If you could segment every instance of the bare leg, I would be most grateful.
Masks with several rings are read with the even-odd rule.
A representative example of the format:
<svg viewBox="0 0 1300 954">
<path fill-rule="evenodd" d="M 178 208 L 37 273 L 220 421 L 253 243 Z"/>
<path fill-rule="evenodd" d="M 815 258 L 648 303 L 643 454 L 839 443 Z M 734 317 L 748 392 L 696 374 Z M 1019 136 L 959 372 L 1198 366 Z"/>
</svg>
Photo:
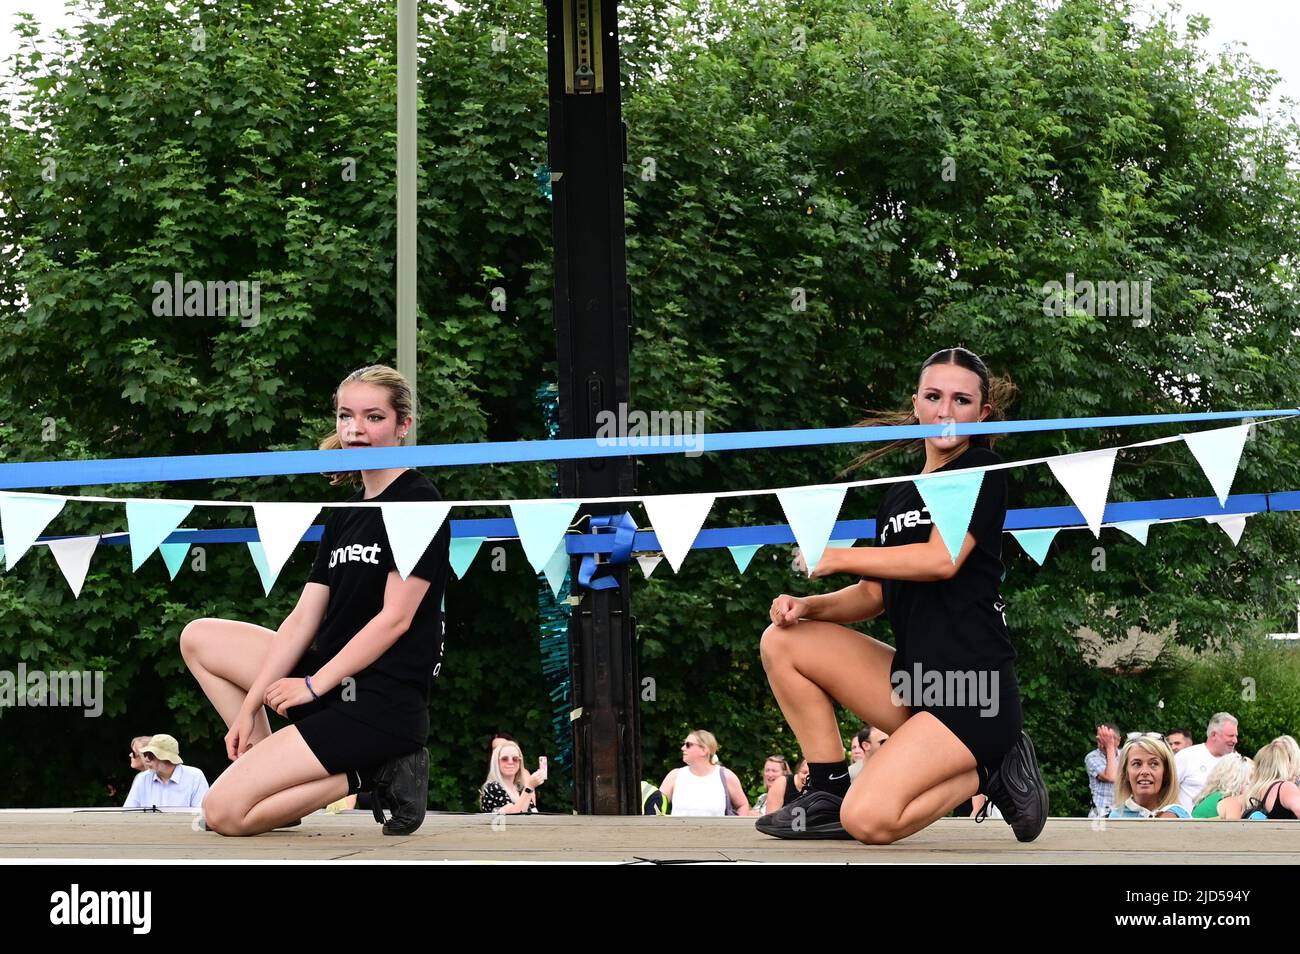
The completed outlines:
<svg viewBox="0 0 1300 954">
<path fill-rule="evenodd" d="M 255 835 L 298 819 L 345 796 L 348 786 L 345 774 L 329 774 L 308 747 L 295 726 L 291 725 L 276 732 L 232 763 L 212 786 L 202 806 L 208 829 L 227 835 Z"/>
<path fill-rule="evenodd" d="M 229 729 L 245 701 L 248 690 L 254 683 L 269 650 L 275 631 L 253 624 L 216 618 L 204 618 L 189 623 L 182 632 L 180 642 L 183 659 Z M 256 743 L 272 735 L 264 706 L 259 708 L 250 742 Z"/>
<path fill-rule="evenodd" d="M 841 808 L 841 823 L 856 839 L 871 844 L 889 844 L 925 828 L 977 793 L 979 781 L 975 758 L 961 741 L 931 713 L 921 712 L 908 719 L 864 765 Z"/>
<path fill-rule="evenodd" d="M 760 643 L 762 660 L 775 697 L 809 762 L 838 762 L 845 755 L 832 700 L 846 706 L 864 721 L 892 735 L 910 715 L 910 709 L 893 703 L 890 679 L 894 650 L 882 642 L 837 624 L 817 621 L 801 621 L 788 627 L 768 626 Z"/>
</svg>

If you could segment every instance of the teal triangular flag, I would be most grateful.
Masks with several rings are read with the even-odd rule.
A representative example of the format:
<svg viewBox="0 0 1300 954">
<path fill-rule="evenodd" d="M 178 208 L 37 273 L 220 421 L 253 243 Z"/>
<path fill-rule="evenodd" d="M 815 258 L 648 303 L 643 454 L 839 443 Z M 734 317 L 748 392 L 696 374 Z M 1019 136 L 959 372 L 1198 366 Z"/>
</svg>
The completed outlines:
<svg viewBox="0 0 1300 954">
<path fill-rule="evenodd" d="M 526 556 L 535 572 L 543 572 L 543 568 L 551 558 L 573 520 L 580 505 L 579 501 L 540 501 L 512 503 L 510 507 L 518 535 Z"/>
<path fill-rule="evenodd" d="M 258 571 L 265 593 L 268 597 L 277 575 L 271 572 L 261 541 L 248 541 L 247 543 L 254 563 Z"/>
<path fill-rule="evenodd" d="M 7 569 L 12 569 L 53 519 L 59 514 L 66 502 L 65 498 L 0 494 L 0 538 L 4 538 L 6 550 L 5 556 Z"/>
<path fill-rule="evenodd" d="M 1120 522 L 1112 524 L 1115 529 L 1120 530 L 1137 540 L 1144 546 L 1147 544 L 1148 534 L 1149 528 L 1153 521 L 1147 520 L 1140 520 L 1138 521 L 1130 521 Z"/>
<path fill-rule="evenodd" d="M 734 545 L 727 547 L 739 572 L 743 575 L 744 574 L 754 555 L 761 547 L 761 545 Z"/>
<path fill-rule="evenodd" d="M 1010 531 L 1021 546 L 1034 560 L 1039 566 L 1043 565 L 1046 555 L 1055 536 L 1061 528 L 1042 528 Z"/>
<path fill-rule="evenodd" d="M 840 486 L 795 490 L 777 491 L 777 495 L 807 565 L 810 574 L 821 558 L 841 509 L 847 488 Z"/>
<path fill-rule="evenodd" d="M 474 559 L 486 537 L 453 537 L 450 543 L 450 565 L 458 580 L 462 578 Z"/>
<path fill-rule="evenodd" d="M 189 550 L 190 543 L 161 543 L 158 548 L 169 571 L 170 580 L 174 580 Z"/>
<path fill-rule="evenodd" d="M 543 571 L 550 586 L 555 599 L 559 599 L 559 594 L 570 568 L 571 561 L 562 538 L 554 553 L 545 566 Z"/>
<path fill-rule="evenodd" d="M 193 508 L 192 504 L 164 501 L 142 500 L 127 500 L 126 510 L 133 571 L 137 570 L 154 551 L 180 524 Z"/>
<path fill-rule="evenodd" d="M 913 480 L 929 511 L 933 523 L 940 533 L 954 563 L 961 549 L 982 484 L 985 470 L 981 468 L 968 471 L 961 471 L 933 476 L 923 476 Z"/>
</svg>

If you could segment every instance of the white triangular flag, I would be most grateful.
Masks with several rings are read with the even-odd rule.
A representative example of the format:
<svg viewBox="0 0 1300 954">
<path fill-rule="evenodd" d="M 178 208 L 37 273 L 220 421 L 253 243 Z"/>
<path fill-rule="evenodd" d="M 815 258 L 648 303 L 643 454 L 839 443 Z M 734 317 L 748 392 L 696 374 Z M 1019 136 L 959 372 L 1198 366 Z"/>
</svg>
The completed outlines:
<svg viewBox="0 0 1300 954">
<path fill-rule="evenodd" d="M 1181 435 L 1184 441 L 1202 467 L 1218 498 L 1221 506 L 1225 505 L 1238 468 L 1242 452 L 1251 424 L 1244 424 L 1235 426 Z"/>
<path fill-rule="evenodd" d="M 714 496 L 709 494 L 682 494 L 644 497 L 643 502 L 661 550 L 675 572 L 679 570 L 685 556 L 691 548 L 714 502 Z"/>
<path fill-rule="evenodd" d="M 86 577 L 91 558 L 100 540 L 99 535 L 50 540 L 47 544 L 75 597 L 78 598 Z"/>
<path fill-rule="evenodd" d="M 434 537 L 439 532 L 452 504 L 435 501 L 423 502 L 403 502 L 383 503 L 380 508 L 396 568 L 401 578 L 405 580 L 423 555 Z"/>
<path fill-rule="evenodd" d="M 285 564 L 321 509 L 318 503 L 253 503 L 253 508 L 262 550 L 272 582 L 277 578 L 280 571 Z"/>
<path fill-rule="evenodd" d="M 650 578 L 655 569 L 663 559 L 663 554 L 657 554 L 653 555 L 640 555 L 635 558 L 643 572 L 645 578 Z"/>
<path fill-rule="evenodd" d="M 1149 528 L 1154 521 L 1150 520 L 1121 521 L 1110 525 L 1114 528 L 1124 532 L 1145 546 L 1147 544 Z"/>
<path fill-rule="evenodd" d="M 1229 536 L 1235 547 L 1239 542 L 1245 527 L 1247 517 L 1255 515 L 1251 514 L 1238 514 L 1204 517 L 1207 522 L 1218 526 Z"/>
<path fill-rule="evenodd" d="M 777 491 L 777 496 L 801 551 L 810 574 L 822 557 L 842 506 L 847 487 L 831 487 Z"/>
<path fill-rule="evenodd" d="M 43 497 L 13 494 L 0 494 L 0 536 L 4 543 L 4 555 L 7 569 L 12 569 L 52 520 L 59 514 L 66 502 L 64 497 Z"/>
<path fill-rule="evenodd" d="M 1098 539 L 1106 504 L 1116 451 L 1112 449 L 1075 454 L 1049 459 L 1048 464 L 1056 478 L 1062 485 L 1094 534 Z"/>
</svg>

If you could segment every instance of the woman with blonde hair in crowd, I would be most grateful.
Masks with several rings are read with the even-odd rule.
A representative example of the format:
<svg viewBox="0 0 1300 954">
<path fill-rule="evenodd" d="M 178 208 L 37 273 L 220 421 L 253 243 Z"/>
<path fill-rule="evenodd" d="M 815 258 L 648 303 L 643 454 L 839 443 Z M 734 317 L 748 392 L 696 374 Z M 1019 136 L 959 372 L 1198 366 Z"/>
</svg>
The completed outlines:
<svg viewBox="0 0 1300 954">
<path fill-rule="evenodd" d="M 522 752 L 517 743 L 510 741 L 494 741 L 487 777 L 480 791 L 480 811 L 486 813 L 514 814 L 527 813 L 536 813 L 536 789 L 547 780 L 547 761 L 545 757 L 539 758 L 539 769 L 530 774 L 525 767 Z"/>
<path fill-rule="evenodd" d="M 1244 799 L 1243 795 L 1250 782 L 1253 771 L 1253 761 L 1237 752 L 1231 752 L 1219 760 L 1207 778 L 1205 786 L 1195 800 L 1191 818 L 1198 819 L 1240 820 L 1243 816 Z"/>
<path fill-rule="evenodd" d="M 1283 735 L 1264 746 L 1256 753 L 1254 775 L 1245 795 L 1246 811 L 1270 820 L 1287 820 L 1300 818 L 1300 790 L 1295 782 L 1300 775 L 1300 747 L 1291 735 Z"/>
<path fill-rule="evenodd" d="M 673 769 L 668 773 L 660 787 L 666 802 L 671 805 L 669 814 L 683 816 L 751 815 L 750 805 L 739 780 L 734 773 L 719 764 L 717 753 L 719 748 L 716 738 L 706 730 L 694 730 L 688 734 L 681 748 L 684 767 Z"/>
<path fill-rule="evenodd" d="M 1120 774 L 1116 783 L 1115 798 L 1116 806 L 1108 816 L 1112 819 L 1139 818 L 1189 818 L 1189 813 L 1178 803 L 1179 785 L 1173 754 L 1161 735 L 1154 733 L 1146 733 L 1128 741 L 1119 757 Z"/>
</svg>

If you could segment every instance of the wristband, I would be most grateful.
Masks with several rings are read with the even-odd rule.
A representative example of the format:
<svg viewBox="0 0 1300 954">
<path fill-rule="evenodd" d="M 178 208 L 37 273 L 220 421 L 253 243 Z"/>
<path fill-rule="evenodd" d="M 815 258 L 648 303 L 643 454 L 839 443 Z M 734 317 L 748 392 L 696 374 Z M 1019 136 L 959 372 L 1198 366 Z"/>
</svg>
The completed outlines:
<svg viewBox="0 0 1300 954">
<path fill-rule="evenodd" d="M 312 696 L 313 700 L 318 700 L 319 698 L 317 694 L 313 688 L 310 681 L 310 676 L 304 677 L 305 684 Z"/>
<path fill-rule="evenodd" d="M 523 789 L 524 793 L 530 794 L 534 793 L 534 789 L 527 787 Z"/>
</svg>

